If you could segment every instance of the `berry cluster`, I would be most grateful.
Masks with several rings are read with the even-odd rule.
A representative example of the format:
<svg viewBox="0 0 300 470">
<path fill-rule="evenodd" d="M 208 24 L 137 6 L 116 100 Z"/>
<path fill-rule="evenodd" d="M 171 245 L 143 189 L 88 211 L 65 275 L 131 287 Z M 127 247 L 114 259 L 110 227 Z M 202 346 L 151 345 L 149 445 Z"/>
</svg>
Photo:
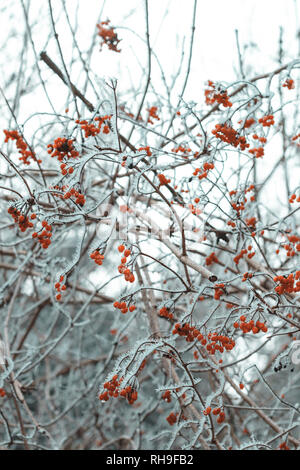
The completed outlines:
<svg viewBox="0 0 300 470">
<path fill-rule="evenodd" d="M 261 331 L 263 332 L 267 332 L 268 330 L 264 322 L 261 322 L 257 320 L 255 323 L 253 319 L 247 322 L 246 320 L 246 316 L 242 315 L 239 322 L 238 321 L 234 322 L 233 327 L 236 329 L 240 329 L 242 330 L 244 334 L 252 332 L 253 334 L 257 334 Z"/>
<path fill-rule="evenodd" d="M 211 105 L 215 103 L 216 101 L 218 104 L 222 104 L 225 107 L 230 107 L 233 105 L 232 104 L 229 100 L 228 93 L 227 95 L 227 90 L 221 90 L 217 92 L 214 84 L 210 79 L 208 82 L 208 86 L 212 87 L 210 88 L 212 89 L 206 89 L 204 93 L 205 95 L 205 100 L 206 104 Z"/>
<path fill-rule="evenodd" d="M 233 202 L 234 203 L 231 203 L 232 208 L 237 212 L 237 215 L 240 215 L 240 212 L 244 210 L 245 210 L 245 201 L 246 200 L 242 201 L 238 204 Z"/>
<path fill-rule="evenodd" d="M 90 258 L 93 259 L 96 264 L 101 265 L 102 265 L 104 259 L 104 255 L 100 253 L 99 249 L 96 249 L 90 254 Z"/>
<path fill-rule="evenodd" d="M 188 204 L 188 207 L 192 214 L 197 215 L 201 214 L 201 210 L 192 204 Z M 195 198 L 195 202 L 200 200 L 199 198 Z"/>
<path fill-rule="evenodd" d="M 298 253 L 300 250 L 300 237 L 299 237 L 296 235 L 290 235 L 286 237 L 289 239 L 289 243 L 284 245 L 284 250 L 285 248 L 287 257 L 291 257 L 295 256 L 297 250 Z"/>
<path fill-rule="evenodd" d="M 129 312 L 133 312 L 136 308 L 136 307 L 137 306 L 133 305 L 128 306 L 126 302 L 121 302 L 116 301 L 113 305 L 115 308 L 120 309 L 120 310 L 122 314 L 126 314 L 129 310 Z"/>
<path fill-rule="evenodd" d="M 8 208 L 8 212 L 13 218 L 16 224 L 17 223 L 18 224 L 21 231 L 21 232 L 25 232 L 28 228 L 32 228 L 33 227 L 33 223 L 29 221 L 29 220 L 28 216 L 24 216 L 21 212 L 21 211 L 12 206 Z M 31 219 L 35 218 L 31 216 Z"/>
<path fill-rule="evenodd" d="M 251 149 L 248 150 L 248 152 L 252 154 L 257 158 L 263 157 L 264 155 L 264 149 L 261 145 L 260 147 L 255 147 Z"/>
<path fill-rule="evenodd" d="M 84 195 L 79 192 L 80 191 L 75 190 L 75 188 L 72 188 L 64 194 L 63 198 L 66 199 L 71 199 L 69 198 L 74 197 L 76 198 L 75 201 L 78 205 L 82 206 L 84 205 L 86 201 Z"/>
<path fill-rule="evenodd" d="M 218 415 L 217 422 L 217 423 L 221 424 L 225 419 L 225 415 L 224 411 L 221 411 L 220 408 L 217 408 L 213 410 L 213 414 L 216 415 Z"/>
<path fill-rule="evenodd" d="M 104 124 L 102 132 L 107 135 L 110 131 L 110 127 L 108 123 L 112 116 L 110 115 L 104 115 L 106 116 L 99 117 L 95 117 L 94 121 L 98 121 L 98 126 L 96 126 L 92 123 L 88 123 L 88 121 L 86 120 L 76 120 L 76 124 L 80 124 L 81 128 L 85 133 L 85 138 L 87 138 L 91 136 L 95 136 L 100 133 L 103 124 Z"/>
<path fill-rule="evenodd" d="M 154 124 L 152 120 L 151 121 L 150 117 L 157 120 L 160 120 L 159 116 L 157 114 L 157 109 L 159 109 L 155 106 L 150 107 L 152 108 L 147 109 L 148 113 L 149 113 L 148 120 L 147 122 L 151 124 Z"/>
<path fill-rule="evenodd" d="M 215 252 L 212 252 L 207 258 L 206 256 L 206 260 L 205 262 L 207 266 L 208 266 L 214 263 L 218 263 L 219 261 L 216 255 L 215 256 Z"/>
<path fill-rule="evenodd" d="M 279 447 L 279 450 L 290 450 L 290 447 L 285 443 L 287 442 L 283 442 L 279 445 L 278 449 Z"/>
<path fill-rule="evenodd" d="M 239 136 L 237 131 L 231 127 L 226 124 L 220 125 L 222 124 L 217 124 L 216 123 L 215 128 L 212 132 L 215 136 L 217 138 L 236 147 L 240 146 L 240 150 L 244 150 L 250 146 L 246 141 L 246 138 L 243 136 Z"/>
<path fill-rule="evenodd" d="M 50 154 L 52 158 L 53 157 L 57 157 L 58 161 L 62 162 L 65 156 L 69 159 L 71 158 L 75 158 L 79 156 L 79 152 L 75 150 L 74 146 L 73 145 L 74 140 L 72 139 L 63 138 L 59 137 L 59 138 L 55 139 L 53 144 L 48 144 L 48 154 Z"/>
<path fill-rule="evenodd" d="M 244 194 L 246 194 L 251 191 L 254 190 L 255 186 L 252 184 L 247 188 L 246 188 L 244 192 L 246 193 Z"/>
<path fill-rule="evenodd" d="M 296 271 L 295 276 L 291 273 L 287 277 L 283 276 L 278 276 L 274 277 L 274 281 L 280 283 L 279 285 L 275 287 L 275 291 L 280 295 L 284 293 L 293 293 L 300 292 L 300 271 Z M 295 285 L 295 281 L 297 281 L 296 283 Z"/>
<path fill-rule="evenodd" d="M 230 351 L 234 348 L 235 344 L 235 341 L 231 338 L 225 335 L 217 334 L 219 333 L 215 332 L 213 333 L 209 333 L 207 337 L 209 341 L 206 345 L 206 350 L 210 353 L 208 354 L 214 355 L 216 351 L 218 351 L 222 354 L 226 349 L 226 351 Z"/>
<path fill-rule="evenodd" d="M 262 143 L 266 143 L 267 141 L 266 137 L 262 136 L 260 138 L 257 134 L 253 134 L 252 137 L 255 140 L 257 140 Z"/>
<path fill-rule="evenodd" d="M 181 152 L 184 154 L 189 154 L 191 152 L 191 148 L 187 147 L 182 146 L 184 145 L 179 145 L 178 147 L 174 147 L 172 150 L 172 152 L 178 153 Z"/>
<path fill-rule="evenodd" d="M 214 287 L 215 292 L 214 294 L 214 298 L 215 300 L 219 300 L 221 296 L 225 294 L 225 290 L 224 289 L 225 285 L 222 283 L 218 284 L 217 283 Z"/>
<path fill-rule="evenodd" d="M 255 230 L 257 221 L 256 217 L 253 217 L 245 219 L 246 225 L 254 230 Z"/>
<path fill-rule="evenodd" d="M 203 335 L 201 334 L 199 330 L 192 326 L 187 323 L 185 323 L 181 325 L 180 323 L 176 323 L 172 332 L 173 336 L 177 334 L 182 337 L 187 337 L 185 338 L 187 342 L 192 342 L 196 339 L 201 340 L 203 339 Z"/>
<path fill-rule="evenodd" d="M 164 174 L 159 174 L 156 176 L 158 176 L 160 183 L 159 187 L 160 186 L 162 186 L 167 184 L 171 182 L 171 180 L 166 178 Z"/>
<path fill-rule="evenodd" d="M 289 202 L 292 203 L 296 202 L 294 201 L 300 202 L 300 196 L 297 197 L 296 194 L 292 194 L 290 198 L 289 197 Z"/>
<path fill-rule="evenodd" d="M 257 158 L 263 157 L 264 155 L 264 148 L 263 146 L 259 146 L 248 150 L 249 153 L 253 155 Z M 267 140 L 264 136 L 259 137 L 257 134 L 253 134 L 252 137 L 254 140 L 258 140 L 260 143 L 264 144 L 268 141 Z"/>
<path fill-rule="evenodd" d="M 61 300 L 62 294 L 61 296 L 61 291 L 65 291 L 66 289 L 66 285 L 64 284 L 62 284 L 64 280 L 64 276 L 62 275 L 61 274 L 59 282 L 57 282 L 54 286 L 57 292 L 56 296 L 56 300 L 59 301 Z"/>
<path fill-rule="evenodd" d="M 296 142 L 300 137 L 300 133 L 298 133 L 298 134 L 292 137 L 292 142 Z M 298 141 L 297 146 L 300 146 L 300 144 Z"/>
<path fill-rule="evenodd" d="M 255 252 L 251 252 L 252 248 L 252 246 L 250 245 L 246 248 L 248 249 L 242 249 L 239 254 L 234 257 L 233 259 L 234 263 L 238 265 L 240 260 L 247 254 L 248 259 L 251 259 L 255 254 Z"/>
<path fill-rule="evenodd" d="M 245 123 L 244 121 L 244 125 L 243 127 L 244 129 L 249 128 L 256 122 L 254 118 L 248 118 L 250 119 L 246 119 Z M 242 122 L 242 120 L 238 121 L 239 124 L 243 123 Z"/>
<path fill-rule="evenodd" d="M 236 223 L 230 220 L 227 222 L 227 225 L 232 227 L 235 228 L 236 227 Z"/>
<path fill-rule="evenodd" d="M 177 420 L 178 413 L 171 412 L 169 416 L 166 419 L 171 426 L 175 424 Z"/>
<path fill-rule="evenodd" d="M 242 282 L 246 282 L 245 281 L 252 278 L 253 277 L 253 273 L 251 273 L 245 272 L 243 276 Z"/>
<path fill-rule="evenodd" d="M 104 124 L 102 132 L 104 134 L 108 134 L 110 131 L 110 122 L 112 115 L 106 115 L 104 116 L 99 116 L 95 117 L 95 121 L 98 121 L 99 124 L 98 125 L 100 132 L 103 124 Z"/>
<path fill-rule="evenodd" d="M 92 123 L 88 123 L 88 121 L 86 120 L 76 120 L 76 123 L 81 125 L 81 129 L 85 132 L 85 138 L 87 138 L 91 136 L 96 136 L 100 131 L 101 130 Z"/>
<path fill-rule="evenodd" d="M 8 142 L 8 140 L 14 140 L 16 141 L 16 145 L 18 150 L 21 155 L 21 157 L 19 157 L 19 160 L 23 161 L 24 164 L 29 165 L 30 163 L 31 162 L 27 160 L 30 158 L 39 163 L 41 163 L 42 160 L 36 158 L 35 154 L 32 151 L 28 150 L 28 146 L 24 140 L 19 134 L 16 130 L 11 131 L 7 130 L 4 130 L 5 136 L 5 142 Z"/>
<path fill-rule="evenodd" d="M 209 405 L 203 412 L 204 415 L 209 415 L 211 412 L 211 408 Z"/>
<path fill-rule="evenodd" d="M 161 398 L 167 402 L 168 403 L 170 403 L 172 401 L 171 394 L 170 390 L 167 390 L 163 393 Z"/>
<path fill-rule="evenodd" d="M 200 342 L 202 346 L 206 346 L 206 350 L 213 356 L 217 350 L 222 354 L 225 350 L 229 351 L 233 349 L 235 345 L 235 341 L 227 336 L 219 334 L 216 332 L 208 334 L 207 339 L 201 334 L 199 330 L 192 326 L 187 323 L 180 325 L 180 323 L 176 323 L 172 333 L 177 334 L 182 337 L 185 336 L 187 342 L 192 342 L 196 340 Z"/>
<path fill-rule="evenodd" d="M 181 156 L 185 159 L 188 159 L 188 156 L 191 151 L 191 148 L 187 147 L 182 146 L 184 145 L 179 145 L 179 146 L 172 149 L 172 152 L 179 153 L 180 151 L 183 155 Z"/>
<path fill-rule="evenodd" d="M 121 263 L 118 267 L 119 273 L 124 275 L 125 280 L 132 283 L 136 280 L 135 279 L 134 275 L 131 271 L 126 265 L 127 261 L 127 257 L 129 257 L 131 253 L 131 250 L 127 249 L 126 250 L 124 245 L 119 245 L 118 248 L 119 253 L 123 253 L 123 257 L 121 259 Z"/>
<path fill-rule="evenodd" d="M 259 119 L 258 122 L 262 124 L 263 127 L 271 127 L 269 126 L 274 125 L 274 116 L 272 115 L 266 115 Z"/>
<path fill-rule="evenodd" d="M 62 175 L 71 174 L 74 172 L 74 168 L 71 166 L 70 165 L 67 169 L 66 166 L 68 166 L 64 163 L 63 162 L 60 166 Z"/>
<path fill-rule="evenodd" d="M 137 391 L 132 389 L 133 388 L 129 385 L 128 385 L 120 391 L 120 396 L 126 398 L 129 404 L 131 404 L 131 405 L 137 400 L 138 396 Z"/>
<path fill-rule="evenodd" d="M 6 393 L 4 389 L 2 388 L 0 388 L 0 397 L 5 397 L 6 395 Z"/>
<path fill-rule="evenodd" d="M 56 191 L 58 191 L 64 193 L 64 191 L 70 186 L 66 185 L 55 185 L 53 186 L 49 186 L 49 189 L 55 190 L 53 192 L 53 196 L 57 197 L 61 199 L 63 199 L 63 194 L 56 193 Z"/>
<path fill-rule="evenodd" d="M 98 29 L 98 34 L 103 40 L 100 45 L 100 51 L 105 43 L 107 45 L 109 50 L 112 50 L 116 52 L 121 52 L 121 50 L 117 48 L 118 44 L 122 40 L 118 39 L 117 33 L 115 32 L 113 27 L 106 28 L 103 26 L 108 26 L 110 22 L 110 20 L 105 20 L 107 21 L 103 21 L 96 25 Z"/>
<path fill-rule="evenodd" d="M 165 307 L 162 307 L 159 311 L 159 315 L 163 317 L 167 318 L 171 320 L 174 318 L 172 313 L 164 306 Z"/>
<path fill-rule="evenodd" d="M 245 195 L 242 200 L 242 195 L 237 192 L 238 191 L 233 190 L 229 192 L 229 195 L 232 199 L 234 195 L 235 197 L 235 202 L 233 201 L 231 202 L 231 206 L 236 212 L 239 217 L 241 212 L 245 210 L 245 205 L 248 201 L 248 197 L 246 197 L 246 194 L 254 189 L 254 185 L 252 183 L 249 187 L 244 190 Z M 255 200 L 255 196 L 250 196 L 250 202 L 254 202 Z M 232 225 L 232 223 L 231 223 L 227 225 Z"/>
<path fill-rule="evenodd" d="M 129 385 L 124 388 L 120 390 L 120 386 L 123 380 L 122 376 L 118 381 L 118 375 L 114 375 L 111 381 L 104 383 L 103 388 L 106 390 L 99 395 L 99 400 L 104 401 L 108 401 L 110 396 L 116 398 L 120 396 L 126 398 L 129 404 L 133 404 L 137 400 L 138 396 L 137 391 L 135 390 Z"/>
<path fill-rule="evenodd" d="M 227 304 L 226 302 L 226 307 L 227 309 L 231 309 L 234 308 L 234 304 L 233 304 L 229 302 Z"/>
<path fill-rule="evenodd" d="M 147 155 L 147 156 L 151 157 L 149 156 L 152 156 L 152 153 L 149 146 L 144 146 L 146 147 L 141 147 L 137 150 L 140 151 L 141 151 L 145 150 Z"/>
<path fill-rule="evenodd" d="M 198 179 L 200 180 L 206 178 L 207 178 L 208 172 L 213 169 L 214 169 L 214 165 L 213 163 L 205 162 L 202 168 L 196 168 L 193 173 L 194 177 L 198 175 Z M 201 174 L 198 174 L 199 173 Z"/>
<path fill-rule="evenodd" d="M 108 401 L 109 397 L 113 397 L 117 398 L 119 395 L 119 388 L 123 380 L 122 376 L 118 381 L 118 375 L 114 375 L 110 381 L 104 383 L 103 387 L 105 390 L 103 393 L 99 394 L 99 400 L 104 401 Z"/>
<path fill-rule="evenodd" d="M 289 79 L 287 78 L 283 85 L 281 86 L 286 87 L 290 90 L 295 88 L 294 81 L 293 79 Z"/>
<path fill-rule="evenodd" d="M 45 220 L 43 221 L 42 222 L 42 226 L 44 230 L 43 229 L 41 233 L 34 232 L 32 235 L 33 238 L 37 238 L 43 249 L 47 249 L 51 243 L 52 231 L 52 226 L 48 224 L 46 220 Z"/>
</svg>

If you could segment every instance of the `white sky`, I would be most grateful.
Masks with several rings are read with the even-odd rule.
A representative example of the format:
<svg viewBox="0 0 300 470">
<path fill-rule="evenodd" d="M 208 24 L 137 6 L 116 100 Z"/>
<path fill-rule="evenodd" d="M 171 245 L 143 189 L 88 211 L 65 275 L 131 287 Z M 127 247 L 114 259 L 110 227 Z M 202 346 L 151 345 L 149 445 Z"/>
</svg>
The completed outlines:
<svg viewBox="0 0 300 470">
<path fill-rule="evenodd" d="M 277 66 L 279 30 L 282 26 L 285 53 L 284 63 L 298 57 L 300 39 L 296 39 L 296 32 L 299 28 L 299 0 L 243 0 L 211 1 L 198 0 L 192 66 L 184 99 L 203 104 L 204 98 L 203 91 L 207 80 L 230 82 L 238 77 L 238 62 L 235 29 L 238 29 L 245 70 L 250 77 L 272 70 Z M 73 26 L 78 22 L 76 37 L 79 46 L 84 54 L 95 31 L 95 23 L 109 18 L 121 39 L 121 54 L 110 51 L 105 47 L 99 52 L 99 37 L 94 50 L 90 69 L 97 77 L 116 77 L 118 81 L 118 92 L 120 97 L 126 92 L 128 106 L 136 113 L 145 84 L 147 64 L 147 49 L 145 43 L 145 15 L 144 0 L 87 0 L 66 0 L 66 6 Z M 184 56 L 182 71 L 173 90 L 173 105 L 176 101 L 184 81 L 189 49 L 194 0 L 149 0 L 150 43 L 165 73 L 167 84 L 171 83 L 173 74 L 177 72 L 181 58 L 182 46 L 184 41 Z M 1 5 L 0 60 L 0 84 L 3 89 L 10 75 L 19 71 L 21 53 L 24 43 L 24 20 L 21 1 L 5 1 Z M 52 31 L 47 0 L 31 0 L 29 14 L 37 55 L 44 49 L 57 64 L 61 66 L 58 50 Z M 26 69 L 21 76 L 21 87 L 26 88 L 27 80 L 32 77 L 32 93 L 22 95 L 19 113 L 19 123 L 23 122 L 34 113 L 52 112 L 41 87 L 35 88 L 39 80 L 33 66 L 34 60 L 30 43 L 22 59 Z M 52 0 L 55 21 L 65 60 L 69 68 L 72 81 L 80 88 L 83 79 L 82 68 L 74 51 L 72 37 L 66 26 L 61 0 Z M 63 112 L 68 103 L 68 89 L 43 63 L 39 62 L 51 98 L 57 111 Z M 151 82 L 158 93 L 164 93 L 160 78 L 160 70 L 153 56 Z M 49 119 L 49 116 L 30 119 L 25 128 L 27 137 Z M 6 105 L 0 96 L 0 130 L 7 127 L 8 114 Z M 11 85 L 4 90 L 12 105 L 18 84 L 14 79 Z M 154 105 L 156 97 L 149 92 L 145 105 Z M 263 159 L 264 171 L 268 173 L 268 161 Z M 275 141 L 273 158 L 277 158 L 278 150 Z M 74 54 L 78 64 L 70 66 Z M 88 90 L 87 96 L 92 102 L 94 98 Z M 296 172 L 293 184 L 297 184 Z M 270 168 L 274 160 L 269 160 Z M 26 60 L 32 65 L 28 68 Z M 278 182 L 282 176 L 278 173 Z M 289 95 L 294 98 L 293 91 Z"/>
<path fill-rule="evenodd" d="M 239 30 L 240 44 L 242 51 L 246 43 L 254 45 L 244 54 L 244 59 L 246 70 L 254 64 L 256 74 L 270 70 L 275 65 L 278 51 L 279 26 L 284 28 L 284 43 L 288 52 L 285 58 L 286 62 L 298 56 L 299 43 L 294 36 L 299 26 L 299 0 L 240 0 L 214 1 L 198 0 L 194 46 L 193 61 L 186 98 L 198 101 L 203 98 L 203 83 L 208 79 L 230 81 L 236 77 L 234 70 L 238 66 L 235 29 Z M 119 90 L 126 89 L 131 79 L 135 85 L 141 72 L 137 60 L 143 68 L 147 63 L 147 55 L 145 45 L 137 36 L 145 38 L 145 25 L 144 0 L 107 0 L 103 2 L 98 0 L 79 0 L 78 18 L 79 26 L 77 39 L 81 47 L 85 48 L 95 29 L 95 25 L 102 9 L 101 19 L 111 18 L 111 25 L 119 27 L 118 31 L 122 53 L 118 54 L 105 49 L 100 53 L 96 45 L 92 70 L 99 76 L 116 76 L 119 80 Z M 167 77 L 176 70 L 180 61 L 182 43 L 185 39 L 185 54 L 187 58 L 190 39 L 192 15 L 194 0 L 149 0 L 150 42 L 163 67 Z M 23 45 L 23 24 L 21 2 L 5 0 L 6 9 L 1 15 L 1 28 L 0 37 L 1 51 L 13 58 L 17 56 Z M 47 39 L 50 29 L 48 0 L 30 0 L 30 20 L 39 20 L 34 27 L 34 38 L 38 54 L 46 44 L 48 54 L 59 62 L 55 38 Z M 65 25 L 58 22 L 57 27 L 67 64 L 72 56 L 70 36 Z M 16 71 L 16 63 L 4 63 L 1 59 L 2 83 L 12 66 Z M 72 22 L 78 1 L 66 0 L 66 4 Z M 55 18 L 63 8 L 60 0 L 52 0 Z M 153 63 L 153 81 L 158 70 L 154 58 Z M 183 76 L 177 85 L 182 86 Z M 13 30 L 15 37 L 10 37 Z"/>
</svg>

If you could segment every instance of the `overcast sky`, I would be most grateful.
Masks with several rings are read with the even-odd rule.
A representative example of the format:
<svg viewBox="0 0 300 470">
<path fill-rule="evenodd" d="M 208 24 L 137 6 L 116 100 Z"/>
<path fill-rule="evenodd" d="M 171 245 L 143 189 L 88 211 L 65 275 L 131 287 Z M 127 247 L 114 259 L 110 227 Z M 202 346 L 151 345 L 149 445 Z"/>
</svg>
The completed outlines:
<svg viewBox="0 0 300 470">
<path fill-rule="evenodd" d="M 195 27 L 194 45 L 190 75 L 184 98 L 204 105 L 204 88 L 207 80 L 230 82 L 239 78 L 239 65 L 235 30 L 238 30 L 239 40 L 245 72 L 248 78 L 274 69 L 278 65 L 279 31 L 283 28 L 284 62 L 297 58 L 299 49 L 299 0 L 243 0 L 211 1 L 198 0 Z M 147 67 L 147 49 L 145 41 L 145 0 L 105 0 L 66 0 L 66 6 L 72 27 L 76 30 L 76 40 L 83 55 L 89 47 L 98 21 L 109 18 L 120 39 L 121 53 L 112 52 L 104 46 L 101 52 L 99 47 L 100 37 L 96 41 L 90 67 L 91 75 L 98 77 L 117 77 L 120 102 L 123 94 L 129 91 L 127 104 L 136 110 L 139 102 L 139 94 L 144 90 Z M 18 89 L 25 88 L 29 93 L 22 95 L 18 111 L 18 123 L 26 122 L 25 130 L 27 137 L 43 124 L 41 113 L 52 112 L 41 86 L 34 65 L 34 55 L 28 39 L 24 48 L 25 24 L 21 0 L 10 1 L 4 0 L 1 4 L 0 59 L 0 83 L 12 105 Z M 194 0 L 149 0 L 149 16 L 150 44 L 153 51 L 151 82 L 157 93 L 165 94 L 161 82 L 161 67 L 170 86 L 172 77 L 178 70 L 183 50 L 182 72 L 173 90 L 175 101 L 180 92 L 185 78 L 189 53 Z M 37 55 L 44 49 L 61 68 L 60 56 L 51 26 L 48 0 L 32 0 L 24 3 L 27 9 L 29 3 L 29 21 Z M 64 56 L 72 81 L 81 87 L 84 77 L 70 31 L 67 27 L 61 0 L 52 0 L 53 14 Z M 39 62 L 43 77 L 46 81 L 47 89 L 57 111 L 62 113 L 68 104 L 68 89 L 43 63 Z M 0 98 L 0 125 L 2 129 L 8 126 L 8 111 L 5 101 Z M 150 88 L 146 105 L 155 103 Z M 13 80 L 6 86 L 12 74 L 19 74 L 21 80 Z M 39 115 L 27 121 L 36 111 Z M 89 89 L 87 98 L 94 99 Z M 290 95 L 293 99 L 293 90 Z"/>
<path fill-rule="evenodd" d="M 192 67 L 186 94 L 186 98 L 198 101 L 202 93 L 203 83 L 208 79 L 230 81 L 236 77 L 235 70 L 238 70 L 238 61 L 235 30 L 239 32 L 240 46 L 243 53 L 245 70 L 254 67 L 254 73 L 272 70 L 278 55 L 279 26 L 283 26 L 286 51 L 285 61 L 291 60 L 299 55 L 299 42 L 296 38 L 296 33 L 299 29 L 299 0 L 226 0 L 198 0 Z M 113 53 L 104 48 L 100 55 L 96 46 L 93 58 L 93 72 L 100 76 L 116 76 L 119 80 L 120 90 L 127 87 L 130 81 L 136 81 L 147 63 L 147 57 L 145 43 L 145 23 L 144 0 L 108 0 L 104 1 L 94 0 L 82 1 L 66 0 L 66 5 L 73 27 L 77 18 L 78 25 L 77 38 L 79 46 L 83 49 L 87 46 L 95 30 L 95 23 L 100 19 L 110 18 L 112 24 L 119 28 L 121 54 Z M 194 0 L 149 0 L 149 21 L 151 46 L 157 55 L 167 77 L 177 70 L 181 58 L 182 44 L 185 54 L 183 67 L 188 56 Z M 9 73 L 19 65 L 19 54 L 22 49 L 24 37 L 24 25 L 21 1 L 3 1 L 0 6 L 5 9 L 1 14 L 1 46 L 2 58 L 1 63 L 2 87 Z M 48 39 L 51 29 L 47 0 L 31 0 L 29 13 L 30 23 L 34 23 L 33 36 L 38 54 L 45 47 L 54 58 L 59 57 L 54 37 Z M 71 36 L 64 23 L 57 21 L 57 31 L 68 63 L 72 56 L 72 47 Z M 62 8 L 62 0 L 52 0 L 55 19 L 59 18 Z M 157 62 L 153 59 L 153 73 L 158 74 Z"/>
</svg>

